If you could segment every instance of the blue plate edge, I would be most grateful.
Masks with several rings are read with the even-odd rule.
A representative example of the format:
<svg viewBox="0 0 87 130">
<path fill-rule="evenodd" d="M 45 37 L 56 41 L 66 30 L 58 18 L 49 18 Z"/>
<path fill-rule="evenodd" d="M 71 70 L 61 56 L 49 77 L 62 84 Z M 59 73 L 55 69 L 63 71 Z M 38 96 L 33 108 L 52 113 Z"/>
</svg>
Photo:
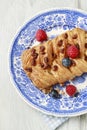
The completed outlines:
<svg viewBox="0 0 87 130">
<path fill-rule="evenodd" d="M 21 26 L 21 28 L 18 33 L 17 33 L 15 37 L 12 45 L 10 49 L 9 63 L 10 75 L 12 79 L 11 78 L 11 82 L 13 78 L 14 80 L 13 76 L 14 77 L 12 73 L 11 66 L 12 68 L 12 62 L 11 64 L 12 59 L 10 60 L 11 55 L 12 53 L 12 49 L 14 45 L 14 43 L 17 39 L 17 36 L 20 36 L 20 34 L 29 23 L 33 21 L 31 20 L 33 20 L 41 15 L 45 14 L 43 13 L 49 13 L 47 12 L 53 11 L 65 10 L 70 11 L 68 10 L 72 11 L 76 11 L 82 13 L 86 13 L 83 15 L 87 15 L 87 13 L 85 11 L 77 9 L 69 8 L 60 8 L 62 9 L 59 8 L 57 9 L 52 9 L 45 12 L 46 11 L 42 11 L 44 12 L 39 14 L 38 12 L 38 15 L 37 15 L 30 20 L 30 22 L 28 22 L 25 24 L 23 25 L 25 26 Z M 80 111 L 77 113 L 78 112 L 74 113 L 76 112 L 72 113 L 64 113 L 60 114 L 62 113 L 58 113 L 52 112 L 52 113 L 45 110 L 30 102 L 29 101 L 26 96 L 27 95 L 22 94 L 22 92 L 20 92 L 20 90 L 18 86 L 17 85 L 13 79 L 13 83 L 15 87 L 16 85 L 16 87 L 19 92 L 21 96 L 21 97 L 25 97 L 23 98 L 25 101 L 26 102 L 33 107 L 38 110 L 46 114 L 51 115 L 63 117 L 69 116 L 67 117 L 71 116 L 75 116 L 87 113 L 87 110 L 83 110 L 82 112 Z M 71 115 L 68 115 L 69 114 Z"/>
</svg>

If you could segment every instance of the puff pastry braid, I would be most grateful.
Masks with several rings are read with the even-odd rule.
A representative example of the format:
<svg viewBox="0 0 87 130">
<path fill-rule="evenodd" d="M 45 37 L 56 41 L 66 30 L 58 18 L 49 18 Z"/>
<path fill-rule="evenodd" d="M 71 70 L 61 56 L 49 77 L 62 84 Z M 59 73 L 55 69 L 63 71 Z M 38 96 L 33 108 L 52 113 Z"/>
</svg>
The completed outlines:
<svg viewBox="0 0 87 130">
<path fill-rule="evenodd" d="M 58 83 L 63 83 L 68 80 L 70 80 L 77 76 L 79 76 L 85 72 L 87 72 L 87 32 L 81 29 L 77 28 L 75 28 L 75 29 L 67 31 L 59 36 L 53 39 L 40 44 L 29 49 L 24 50 L 21 57 L 22 61 L 22 65 L 24 70 L 27 75 L 32 81 L 36 87 L 43 91 L 47 93 L 51 90 L 52 86 Z M 72 45 L 72 44 L 77 46 L 78 47 L 80 52 L 78 57 L 74 59 L 70 59 L 72 60 L 72 65 L 69 67 L 68 68 L 63 66 L 62 64 L 62 60 L 64 57 L 68 57 L 66 55 L 67 46 Z"/>
</svg>

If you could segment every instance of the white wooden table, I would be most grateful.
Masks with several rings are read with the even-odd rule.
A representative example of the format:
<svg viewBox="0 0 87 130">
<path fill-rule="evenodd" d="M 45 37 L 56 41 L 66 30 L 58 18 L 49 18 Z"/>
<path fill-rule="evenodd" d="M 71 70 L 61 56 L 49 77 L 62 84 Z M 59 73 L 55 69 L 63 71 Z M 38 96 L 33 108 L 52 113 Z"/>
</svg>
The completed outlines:
<svg viewBox="0 0 87 130">
<path fill-rule="evenodd" d="M 87 1 L 85 0 L 13 0 L 0 0 L 0 68 L 1 66 L 0 71 L 0 130 L 49 130 L 39 114 L 39 112 L 38 112 L 26 104 L 20 97 L 13 86 L 13 84 L 11 84 L 8 71 L 8 63 L 9 49 L 12 43 L 14 37 L 16 33 L 25 22 L 29 20 L 29 18 L 36 13 L 37 13 L 41 10 L 47 9 L 48 8 L 68 6 L 69 7 L 74 7 L 86 10 L 87 12 Z M 60 127 L 57 130 L 82 130 L 87 130 L 87 114 L 80 116 L 71 118 L 65 123 Z"/>
</svg>

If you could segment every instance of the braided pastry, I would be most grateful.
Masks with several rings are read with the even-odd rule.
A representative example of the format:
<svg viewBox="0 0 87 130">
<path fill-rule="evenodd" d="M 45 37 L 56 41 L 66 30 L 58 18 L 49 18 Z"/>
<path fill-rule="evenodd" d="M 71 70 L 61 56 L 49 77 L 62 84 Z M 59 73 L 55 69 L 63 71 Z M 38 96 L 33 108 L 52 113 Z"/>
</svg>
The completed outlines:
<svg viewBox="0 0 87 130">
<path fill-rule="evenodd" d="M 65 81 L 73 79 L 74 77 L 79 76 L 85 72 L 87 72 L 87 32 L 81 29 L 77 28 L 75 28 L 75 29 L 67 31 L 59 36 L 53 39 L 40 44 L 29 49 L 24 50 L 21 57 L 22 61 L 22 65 L 24 70 L 27 75 L 32 81 L 36 87 L 43 91 L 47 93 L 51 90 L 52 86 L 58 83 L 64 83 Z M 69 59 L 73 62 L 72 63 L 69 67 L 65 67 L 62 63 L 62 60 L 67 57 L 68 57 L 66 53 L 67 48 L 72 45 L 75 45 L 79 50 L 79 56 L 73 59 L 71 58 Z"/>
</svg>

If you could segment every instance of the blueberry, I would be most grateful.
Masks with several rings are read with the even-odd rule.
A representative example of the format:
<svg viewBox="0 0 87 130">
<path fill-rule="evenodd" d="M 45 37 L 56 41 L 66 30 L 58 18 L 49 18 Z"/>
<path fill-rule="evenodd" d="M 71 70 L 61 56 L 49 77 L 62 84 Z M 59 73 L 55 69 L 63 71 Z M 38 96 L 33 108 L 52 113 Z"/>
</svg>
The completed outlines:
<svg viewBox="0 0 87 130">
<path fill-rule="evenodd" d="M 79 96 L 79 92 L 76 92 L 74 96 L 74 97 L 78 97 Z"/>
<path fill-rule="evenodd" d="M 68 58 L 63 58 L 62 61 L 62 65 L 66 67 L 70 67 L 72 63 L 72 61 Z"/>
<path fill-rule="evenodd" d="M 54 89 L 48 94 L 55 99 L 60 99 L 61 97 L 61 95 Z"/>
</svg>

